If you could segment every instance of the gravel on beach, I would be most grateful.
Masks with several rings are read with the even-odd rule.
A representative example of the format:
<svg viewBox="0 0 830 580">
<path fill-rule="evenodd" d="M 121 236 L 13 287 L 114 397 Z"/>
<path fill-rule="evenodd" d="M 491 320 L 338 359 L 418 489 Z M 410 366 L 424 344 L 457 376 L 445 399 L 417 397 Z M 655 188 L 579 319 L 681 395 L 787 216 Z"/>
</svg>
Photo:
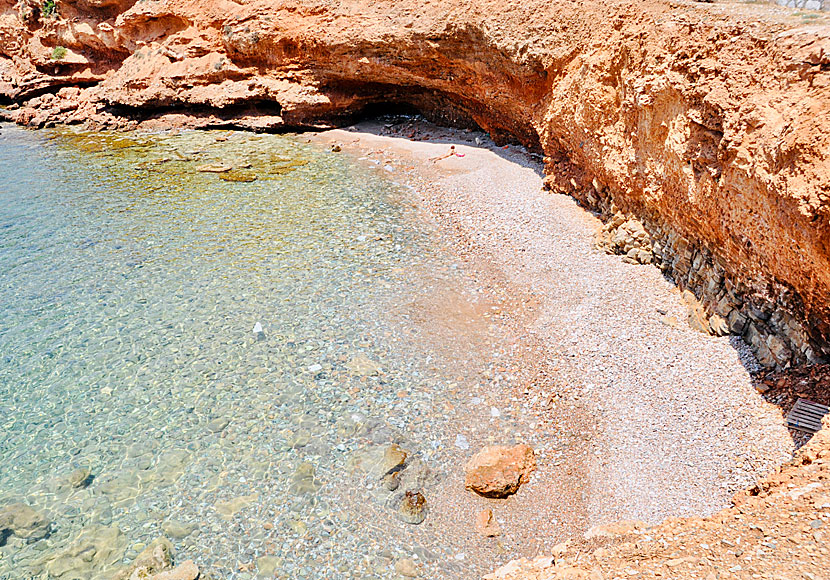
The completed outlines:
<svg viewBox="0 0 830 580">
<path fill-rule="evenodd" d="M 586 527 L 622 520 L 640 520 L 655 523 L 674 516 L 711 513 L 728 505 L 732 495 L 792 456 L 793 445 L 778 408 L 765 402 L 752 385 L 751 374 L 759 368 L 744 343 L 737 337 L 715 338 L 698 333 L 685 323 L 666 325 L 660 319 L 685 320 L 686 307 L 677 288 L 654 267 L 629 264 L 594 247 L 594 236 L 602 223 L 568 197 L 542 191 L 542 165 L 520 147 L 496 147 L 484 134 L 440 128 L 412 121 L 403 127 L 368 121 L 348 131 L 330 131 L 316 138 L 325 142 L 345 143 L 344 150 L 374 164 L 412 191 L 413 201 L 452 233 L 459 252 L 482 283 L 503 287 L 526 307 L 504 312 L 537 348 L 520 364 L 532 376 L 522 394 L 540 423 L 555 422 L 559 415 L 578 416 L 585 443 L 579 455 L 585 475 L 580 497 L 570 499 L 584 502 Z M 546 467 L 542 461 L 539 478 L 544 483 Z M 457 154 L 446 156 L 452 144 Z"/>
</svg>

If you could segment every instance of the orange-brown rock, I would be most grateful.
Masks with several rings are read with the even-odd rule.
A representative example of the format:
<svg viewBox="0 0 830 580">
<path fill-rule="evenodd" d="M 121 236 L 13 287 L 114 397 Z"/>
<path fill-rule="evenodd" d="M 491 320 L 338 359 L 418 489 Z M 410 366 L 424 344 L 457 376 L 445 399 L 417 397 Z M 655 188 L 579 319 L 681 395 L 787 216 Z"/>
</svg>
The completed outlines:
<svg viewBox="0 0 830 580">
<path fill-rule="evenodd" d="M 199 576 L 200 573 L 198 568 L 192 560 L 187 560 L 174 568 L 158 573 L 149 578 L 148 580 L 196 580 Z"/>
<path fill-rule="evenodd" d="M 473 456 L 465 466 L 465 488 L 485 497 L 492 498 L 504 498 L 516 493 L 521 485 L 527 482 L 536 465 L 535 455 L 532 448 L 524 443 L 512 447 L 502 446 L 487 446 Z"/>
<path fill-rule="evenodd" d="M 481 511 L 476 515 L 475 528 L 477 533 L 485 537 L 497 537 L 502 533 L 499 525 L 494 516 L 492 509 L 487 508 Z"/>
</svg>

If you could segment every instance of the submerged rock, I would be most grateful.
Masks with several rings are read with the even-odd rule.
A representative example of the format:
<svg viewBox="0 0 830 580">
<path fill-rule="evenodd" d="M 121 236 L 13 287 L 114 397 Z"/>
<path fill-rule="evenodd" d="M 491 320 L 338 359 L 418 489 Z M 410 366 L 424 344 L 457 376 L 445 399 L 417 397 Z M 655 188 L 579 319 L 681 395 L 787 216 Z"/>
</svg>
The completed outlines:
<svg viewBox="0 0 830 580">
<path fill-rule="evenodd" d="M 225 173 L 230 171 L 234 168 L 229 165 L 218 163 L 214 163 L 212 164 L 208 164 L 202 165 L 196 168 L 196 171 L 206 173 Z"/>
<path fill-rule="evenodd" d="M 275 556 L 262 556 L 256 559 L 258 573 L 258 577 L 267 578 L 275 577 L 275 573 L 281 562 L 281 559 Z"/>
<path fill-rule="evenodd" d="M 240 171 L 233 170 L 220 174 L 220 179 L 229 182 L 236 182 L 247 183 L 256 181 L 258 178 L 255 173 L 248 171 Z"/>
<path fill-rule="evenodd" d="M 46 564 L 46 570 L 51 577 L 69 580 L 93 577 L 93 571 L 97 572 L 112 566 L 122 558 L 126 543 L 124 536 L 118 527 L 105 527 L 91 526 L 83 529 L 75 542 Z"/>
<path fill-rule="evenodd" d="M 379 364 L 373 361 L 363 354 L 358 354 L 345 365 L 352 375 L 359 376 L 377 376 L 382 370 Z"/>
<path fill-rule="evenodd" d="M 217 433 L 222 431 L 229 425 L 230 421 L 229 419 L 223 417 L 219 417 L 212 420 L 207 424 L 207 429 L 213 433 Z"/>
<path fill-rule="evenodd" d="M 214 507 L 219 515 L 228 520 L 232 519 L 236 513 L 254 503 L 259 498 L 258 494 L 251 494 L 253 495 L 241 496 L 227 500 L 217 501 Z"/>
<path fill-rule="evenodd" d="M 192 560 L 188 560 L 173 568 L 173 544 L 164 537 L 159 537 L 143 550 L 131 565 L 121 570 L 113 576 L 113 580 L 195 580 L 199 575 L 199 569 Z"/>
<path fill-rule="evenodd" d="M 415 562 L 410 558 L 405 558 L 398 560 L 395 564 L 395 571 L 402 576 L 408 578 L 414 578 L 418 576 L 418 571 Z"/>
<path fill-rule="evenodd" d="M 405 491 L 399 498 L 399 504 L 396 513 L 397 517 L 402 521 L 406 523 L 417 525 L 424 521 L 428 512 L 428 507 L 427 500 L 421 492 L 417 491 Z"/>
<path fill-rule="evenodd" d="M 409 453 L 402 449 L 397 444 L 392 444 L 384 450 L 383 462 L 381 466 L 381 469 L 385 475 L 398 470 L 404 466 Z"/>
<path fill-rule="evenodd" d="M 380 480 L 392 472 L 399 471 L 403 468 L 410 453 L 403 449 L 396 444 L 392 444 L 387 446 L 370 446 L 356 451 L 350 461 L 350 465 L 355 471 L 362 472 L 371 477 Z"/>
<path fill-rule="evenodd" d="M 536 465 L 535 455 L 532 448 L 524 443 L 513 447 L 501 446 L 489 446 L 484 448 L 471 458 L 466 466 L 465 488 L 482 496 L 490 498 L 504 498 L 517 492 L 520 486 L 527 482 Z"/>
<path fill-rule="evenodd" d="M 163 537 L 160 537 L 153 541 L 138 555 L 133 564 L 117 573 L 112 580 L 129 580 L 149 578 L 155 574 L 163 571 L 171 567 L 173 562 L 173 545 L 169 540 Z"/>
<path fill-rule="evenodd" d="M 400 479 L 401 471 L 394 471 L 386 474 L 382 479 L 383 487 L 390 491 L 394 491 L 400 487 Z"/>
<path fill-rule="evenodd" d="M 195 530 L 196 526 L 193 524 L 186 524 L 177 520 L 167 520 L 162 523 L 162 531 L 167 535 L 175 539 L 181 539 L 188 536 Z"/>
<path fill-rule="evenodd" d="M 91 471 L 87 468 L 79 468 L 71 472 L 67 478 L 67 483 L 74 488 L 85 488 L 91 483 L 92 479 Z"/>
<path fill-rule="evenodd" d="M 297 495 L 312 494 L 317 492 L 323 485 L 316 479 L 314 467 L 310 462 L 303 462 L 297 469 L 292 478 L 292 483 L 290 487 L 290 493 Z"/>
<path fill-rule="evenodd" d="M 14 503 L 0 507 L 0 545 L 4 544 L 6 538 L 11 535 L 30 541 L 34 541 L 45 538 L 50 534 L 51 522 L 41 514 L 26 504 L 20 503 Z"/>
</svg>

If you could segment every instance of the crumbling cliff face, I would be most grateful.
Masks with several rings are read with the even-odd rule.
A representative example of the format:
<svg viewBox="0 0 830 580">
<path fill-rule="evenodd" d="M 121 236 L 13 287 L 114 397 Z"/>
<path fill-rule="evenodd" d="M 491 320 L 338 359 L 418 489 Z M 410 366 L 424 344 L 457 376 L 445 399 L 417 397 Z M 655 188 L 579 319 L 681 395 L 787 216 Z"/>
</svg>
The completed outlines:
<svg viewBox="0 0 830 580">
<path fill-rule="evenodd" d="M 611 220 L 603 245 L 639 262 L 655 262 L 699 299 L 703 330 L 743 335 L 768 367 L 810 362 L 830 355 L 830 253 L 828 231 L 830 184 L 830 28 L 821 18 L 804 21 L 781 8 L 662 0 L 632 1 L 465 0 L 461 1 L 261 0 L 58 0 L 42 4 L 37 0 L 0 0 L 0 98 L 14 105 L 2 113 L 11 121 L 38 126 L 56 122 L 132 127 L 153 118 L 153 126 L 241 127 L 261 131 L 337 126 L 379 106 L 411 107 L 440 122 L 483 127 L 498 140 L 515 140 L 545 154 L 550 189 L 570 193 Z M 616 228 L 634 218 L 648 238 L 618 235 Z"/>
</svg>

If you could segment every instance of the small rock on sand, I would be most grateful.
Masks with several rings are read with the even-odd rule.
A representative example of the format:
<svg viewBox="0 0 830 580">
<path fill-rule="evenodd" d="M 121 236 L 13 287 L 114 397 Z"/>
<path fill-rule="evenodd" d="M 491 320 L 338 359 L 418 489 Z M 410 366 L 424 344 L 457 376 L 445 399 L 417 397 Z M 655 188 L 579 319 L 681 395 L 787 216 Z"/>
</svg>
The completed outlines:
<svg viewBox="0 0 830 580">
<path fill-rule="evenodd" d="M 495 537 L 501 534 L 500 526 L 496 521 L 492 509 L 487 508 L 481 511 L 476 515 L 475 529 L 477 533 L 485 537 Z"/>
<path fill-rule="evenodd" d="M 411 578 L 417 577 L 418 573 L 415 562 L 412 559 L 406 558 L 398 560 L 395 564 L 395 569 L 397 573 L 404 577 Z"/>
<path fill-rule="evenodd" d="M 532 448 L 524 443 L 512 447 L 502 446 L 489 446 L 484 448 L 471 458 L 466 466 L 465 488 L 482 496 L 492 498 L 504 498 L 517 492 L 520 486 L 527 482 L 536 465 L 535 455 Z"/>
</svg>

